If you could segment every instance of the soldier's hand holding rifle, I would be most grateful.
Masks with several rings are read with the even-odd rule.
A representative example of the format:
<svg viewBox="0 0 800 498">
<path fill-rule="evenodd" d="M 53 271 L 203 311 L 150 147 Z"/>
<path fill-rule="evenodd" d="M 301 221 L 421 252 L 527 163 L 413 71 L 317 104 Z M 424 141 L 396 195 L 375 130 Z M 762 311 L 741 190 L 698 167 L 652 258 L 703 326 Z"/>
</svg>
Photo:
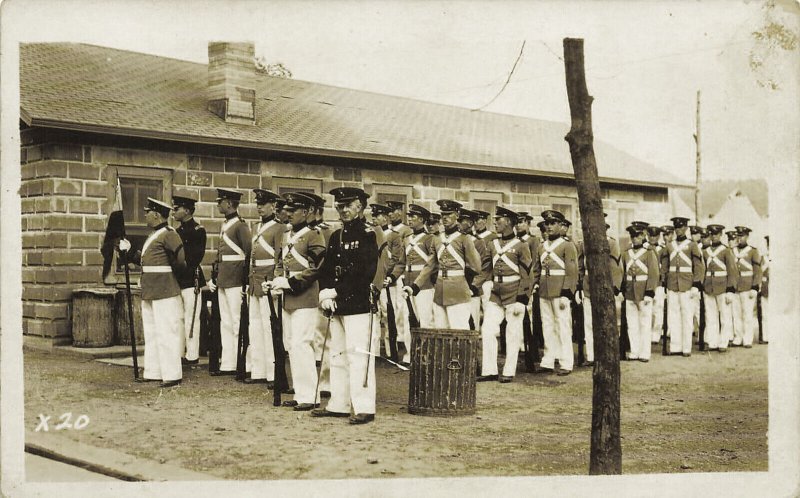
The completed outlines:
<svg viewBox="0 0 800 498">
<path fill-rule="evenodd" d="M 284 290 L 287 290 L 291 288 L 288 281 L 287 277 L 277 277 L 272 280 L 262 283 L 262 290 L 265 292 L 271 291 L 273 294 L 278 295 L 282 294 Z"/>
<path fill-rule="evenodd" d="M 320 290 L 319 297 L 320 307 L 327 312 L 327 316 L 336 311 L 337 306 L 336 303 L 336 298 L 338 295 L 335 289 L 330 288 Z"/>
<path fill-rule="evenodd" d="M 583 292 L 582 290 L 578 290 L 575 295 L 575 300 L 576 304 L 580 305 L 582 303 L 583 299 Z"/>
<path fill-rule="evenodd" d="M 216 292 L 217 288 L 217 286 L 213 280 L 209 280 L 207 284 L 209 291 L 212 293 Z"/>
<path fill-rule="evenodd" d="M 402 295 L 403 299 L 408 299 L 409 297 L 414 295 L 414 289 L 410 286 L 406 285 L 402 287 Z"/>
<path fill-rule="evenodd" d="M 131 248 L 131 243 L 127 239 L 123 238 L 119 240 L 119 250 L 122 252 L 126 252 L 130 250 Z"/>
</svg>

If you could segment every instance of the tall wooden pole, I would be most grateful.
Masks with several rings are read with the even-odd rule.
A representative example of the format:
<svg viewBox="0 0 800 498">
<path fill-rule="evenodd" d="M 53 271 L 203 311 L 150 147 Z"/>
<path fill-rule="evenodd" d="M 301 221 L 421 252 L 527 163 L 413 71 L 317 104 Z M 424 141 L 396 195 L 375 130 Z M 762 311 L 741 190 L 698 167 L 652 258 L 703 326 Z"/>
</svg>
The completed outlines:
<svg viewBox="0 0 800 498">
<path fill-rule="evenodd" d="M 696 100 L 696 130 L 694 137 L 696 144 L 696 173 L 695 196 L 695 223 L 699 226 L 701 222 L 700 217 L 701 213 L 700 208 L 700 197 L 701 175 L 700 126 L 700 90 L 698 90 Z"/>
<path fill-rule="evenodd" d="M 565 139 L 569 144 L 576 181 L 583 232 L 586 258 L 592 296 L 592 318 L 596 361 L 593 374 L 592 423 L 589 474 L 621 474 L 620 407 L 620 367 L 619 342 L 610 267 L 610 250 L 607 240 L 596 161 L 594 153 L 591 114 L 592 97 L 588 93 L 585 77 L 584 66 L 583 39 L 565 38 L 563 42 L 567 89 L 571 118 L 571 128 Z"/>
</svg>

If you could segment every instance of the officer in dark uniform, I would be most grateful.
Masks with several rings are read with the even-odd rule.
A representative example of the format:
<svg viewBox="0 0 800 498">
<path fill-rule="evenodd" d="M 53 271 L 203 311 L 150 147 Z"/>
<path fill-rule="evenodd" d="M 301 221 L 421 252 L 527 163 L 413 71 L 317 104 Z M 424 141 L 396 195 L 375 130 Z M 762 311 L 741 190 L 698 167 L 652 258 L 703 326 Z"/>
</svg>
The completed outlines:
<svg viewBox="0 0 800 498">
<path fill-rule="evenodd" d="M 184 313 L 184 335 L 185 355 L 180 359 L 184 365 L 193 365 L 199 362 L 200 290 L 205 284 L 205 279 L 200 265 L 205 254 L 207 236 L 205 228 L 193 218 L 196 200 L 188 197 L 174 195 L 172 217 L 181 224 L 176 230 L 183 243 L 186 263 L 186 270 L 176 275 L 181 291 Z"/>
<path fill-rule="evenodd" d="M 362 424 L 374 421 L 376 390 L 374 364 L 376 340 L 372 325 L 375 297 L 371 290 L 371 284 L 378 265 L 378 246 L 373 229 L 365 224 L 363 213 L 368 196 L 361 188 L 341 187 L 331 190 L 343 226 L 331 236 L 319 274 L 320 280 L 319 302 L 323 310 L 332 314 L 330 325 L 330 359 L 331 397 L 325 409 L 313 409 L 311 415 L 317 417 L 347 417 L 353 411 L 349 421 L 353 424 Z"/>
</svg>

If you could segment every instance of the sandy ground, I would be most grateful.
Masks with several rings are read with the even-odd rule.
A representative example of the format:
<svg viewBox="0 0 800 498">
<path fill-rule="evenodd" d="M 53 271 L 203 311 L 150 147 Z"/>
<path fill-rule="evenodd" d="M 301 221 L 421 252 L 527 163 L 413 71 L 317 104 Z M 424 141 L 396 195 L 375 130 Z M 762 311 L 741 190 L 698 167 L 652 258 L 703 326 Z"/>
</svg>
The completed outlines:
<svg viewBox="0 0 800 498">
<path fill-rule="evenodd" d="M 87 415 L 91 422 L 82 430 L 59 430 L 52 435 L 117 450 L 228 479 L 299 479 L 458 476 L 576 475 L 588 474 L 592 378 L 591 369 L 581 368 L 569 376 L 518 373 L 513 383 L 477 383 L 477 411 L 475 415 L 441 418 L 407 414 L 408 374 L 378 360 L 378 411 L 375 423 L 353 427 L 344 419 L 311 419 L 308 414 L 271 406 L 272 396 L 262 385 L 246 386 L 228 377 L 209 377 L 203 366 L 185 370 L 181 387 L 163 390 L 154 383 L 134 385 L 130 368 L 37 351 L 25 351 L 25 427 L 34 431 L 40 414 L 51 414 L 53 422 L 64 412 Z M 625 362 L 621 365 L 623 473 L 651 473 L 767 470 L 767 345 L 751 349 L 731 348 L 727 354 L 695 352 L 690 358 L 661 356 L 655 347 L 651 363 Z"/>
</svg>

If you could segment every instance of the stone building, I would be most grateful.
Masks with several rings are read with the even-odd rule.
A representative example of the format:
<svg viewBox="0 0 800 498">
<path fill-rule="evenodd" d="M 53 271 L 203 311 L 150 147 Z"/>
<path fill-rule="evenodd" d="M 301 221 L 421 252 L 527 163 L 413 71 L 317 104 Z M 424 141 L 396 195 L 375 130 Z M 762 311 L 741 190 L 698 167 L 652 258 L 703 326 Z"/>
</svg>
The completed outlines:
<svg viewBox="0 0 800 498">
<path fill-rule="evenodd" d="M 90 45 L 59 43 L 21 45 L 21 183 L 24 333 L 67 343 L 71 333 L 71 296 L 76 287 L 120 285 L 123 281 L 120 269 L 102 283 L 100 247 L 117 180 L 121 183 L 128 236 L 140 246 L 147 232 L 141 211 L 147 196 L 169 200 L 173 192 L 198 197 L 196 216 L 210 233 L 204 265 L 212 262 L 221 223 L 215 205 L 216 186 L 245 191 L 241 213 L 246 220 L 257 220 L 251 189 L 261 187 L 278 191 L 307 190 L 322 194 L 331 206 L 330 188 L 346 185 L 364 187 L 375 201 L 401 200 L 435 208 L 435 199 L 453 198 L 473 208 L 491 211 L 498 204 L 535 213 L 553 207 L 565 213 L 580 234 L 574 176 L 565 137 L 567 124 L 483 112 L 260 74 L 254 67 L 252 43 L 210 43 L 208 65 Z M 671 190 L 689 184 L 606 144 L 594 142 L 611 233 L 621 234 L 629 221 L 636 218 L 663 220 Z M 335 210 L 328 208 L 325 218 L 336 219 Z"/>
</svg>

